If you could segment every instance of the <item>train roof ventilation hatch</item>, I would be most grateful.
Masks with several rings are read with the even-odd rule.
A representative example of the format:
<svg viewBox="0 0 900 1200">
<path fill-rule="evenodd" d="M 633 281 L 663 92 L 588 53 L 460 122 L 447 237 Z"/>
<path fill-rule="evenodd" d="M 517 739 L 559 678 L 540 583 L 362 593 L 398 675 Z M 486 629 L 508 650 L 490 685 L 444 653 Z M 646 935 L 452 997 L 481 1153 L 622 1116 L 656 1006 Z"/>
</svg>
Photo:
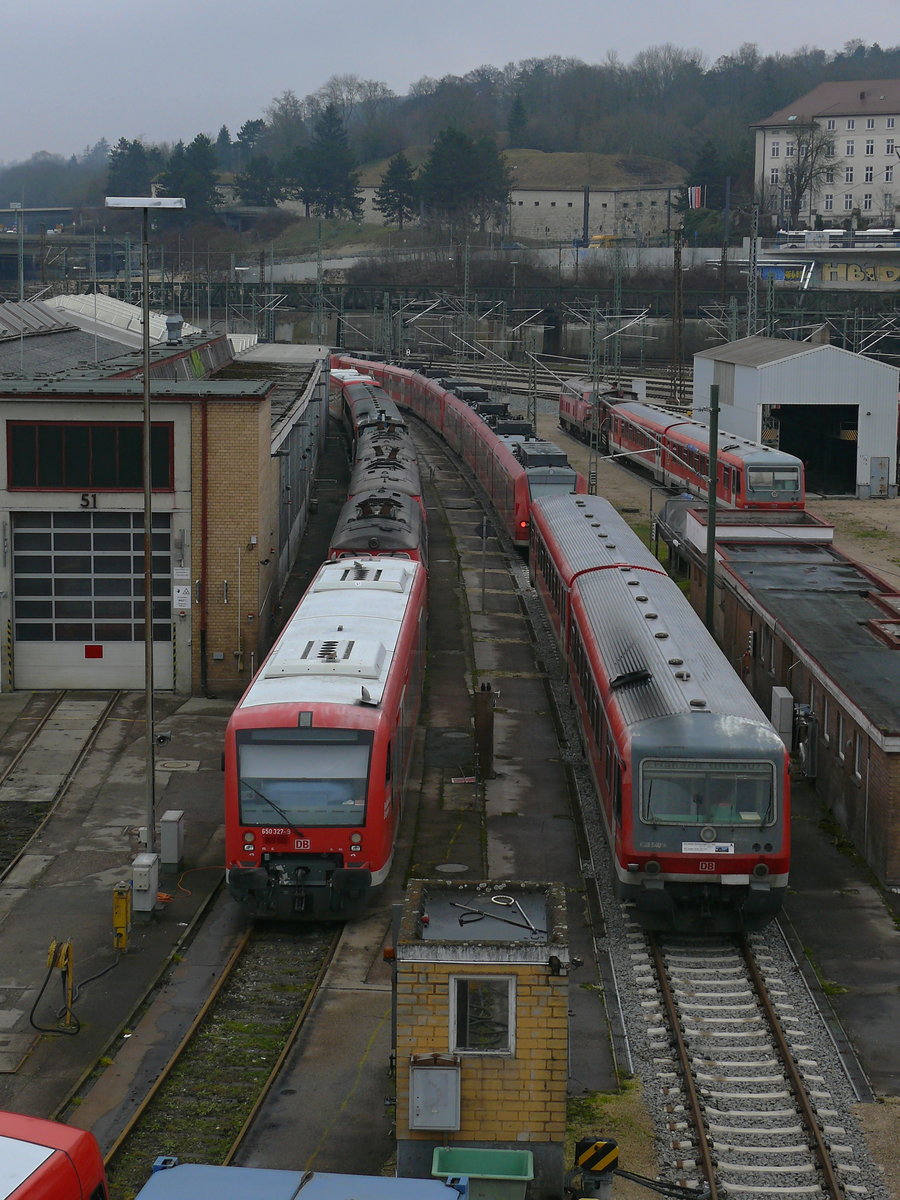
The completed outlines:
<svg viewBox="0 0 900 1200">
<path fill-rule="evenodd" d="M 385 646 L 378 640 L 335 639 L 310 639 L 301 647 L 293 647 L 277 657 L 267 668 L 265 673 L 267 678 L 289 677 L 307 675 L 353 677 L 375 679 L 380 677 L 386 654 Z"/>
</svg>

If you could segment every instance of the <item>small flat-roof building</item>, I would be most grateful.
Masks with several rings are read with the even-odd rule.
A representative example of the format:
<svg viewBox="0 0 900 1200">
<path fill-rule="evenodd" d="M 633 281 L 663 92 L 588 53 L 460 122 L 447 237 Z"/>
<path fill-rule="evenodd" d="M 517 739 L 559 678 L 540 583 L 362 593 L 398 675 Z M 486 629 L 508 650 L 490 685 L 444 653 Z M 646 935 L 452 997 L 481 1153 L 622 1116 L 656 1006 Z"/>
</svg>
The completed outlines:
<svg viewBox="0 0 900 1200">
<path fill-rule="evenodd" d="M 802 459 L 807 469 L 807 489 L 816 492 L 856 495 L 861 498 L 897 496 L 897 468 L 898 368 L 834 346 L 758 336 L 750 336 L 694 355 L 693 404 L 695 418 L 708 423 L 710 386 L 719 386 L 719 425 L 739 436 L 779 448 Z"/>
<path fill-rule="evenodd" d="M 534 1199 L 562 1194 L 568 1066 L 568 976 L 570 965 L 564 888 L 560 885 L 525 882 L 456 882 L 429 880 L 410 883 L 395 944 L 395 1031 L 397 1090 L 397 1174 L 428 1176 L 436 1148 L 488 1148 L 530 1152 L 533 1158 L 534 1180 L 527 1191 Z"/>
</svg>

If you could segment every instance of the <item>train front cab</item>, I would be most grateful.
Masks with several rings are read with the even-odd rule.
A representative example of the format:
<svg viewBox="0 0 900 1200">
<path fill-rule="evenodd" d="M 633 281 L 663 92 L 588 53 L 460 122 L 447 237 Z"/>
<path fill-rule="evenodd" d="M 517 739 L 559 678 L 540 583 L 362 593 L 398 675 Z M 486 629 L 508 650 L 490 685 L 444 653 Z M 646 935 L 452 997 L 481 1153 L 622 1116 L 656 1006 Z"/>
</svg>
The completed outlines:
<svg viewBox="0 0 900 1200">
<path fill-rule="evenodd" d="M 728 744 L 726 720 L 710 718 L 722 728 L 706 749 L 669 758 L 660 749 L 660 740 L 676 745 L 691 745 L 690 717 L 686 717 L 683 738 L 668 728 L 662 735 L 648 727 L 633 739 L 622 780 L 621 829 L 617 840 L 616 871 L 618 895 L 635 905 L 637 918 L 646 928 L 691 933 L 750 931 L 766 926 L 779 913 L 787 885 L 789 857 L 788 794 L 789 785 L 784 751 L 773 745 L 759 753 L 720 758 L 713 744 Z"/>
<path fill-rule="evenodd" d="M 802 509 L 805 505 L 804 467 L 798 460 L 795 466 L 785 457 L 786 461 L 774 463 L 748 461 L 742 474 L 740 492 L 737 499 L 737 507 L 787 509 Z"/>
<path fill-rule="evenodd" d="M 391 778 L 386 769 L 385 748 L 372 730 L 299 727 L 242 729 L 226 737 L 226 805 L 230 797 L 235 811 L 226 811 L 226 847 L 229 894 L 250 914 L 258 917 L 318 919 L 353 918 L 365 911 L 376 878 L 371 867 L 383 859 L 385 835 L 389 845 L 394 835 L 376 820 L 389 801 L 378 781 Z"/>
</svg>

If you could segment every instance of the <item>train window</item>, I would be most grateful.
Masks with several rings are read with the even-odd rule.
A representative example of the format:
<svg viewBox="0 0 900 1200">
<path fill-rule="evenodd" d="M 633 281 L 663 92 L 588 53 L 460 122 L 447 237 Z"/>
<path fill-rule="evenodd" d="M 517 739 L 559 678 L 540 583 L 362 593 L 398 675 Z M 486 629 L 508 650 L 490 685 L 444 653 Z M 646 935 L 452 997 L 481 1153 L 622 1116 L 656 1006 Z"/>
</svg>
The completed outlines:
<svg viewBox="0 0 900 1200">
<path fill-rule="evenodd" d="M 513 976 L 499 977 L 477 976 L 473 977 L 451 977 L 450 1014 L 450 1050 L 455 1053 L 494 1054 L 511 1054 L 514 1050 L 515 981 Z"/>
<path fill-rule="evenodd" d="M 774 765 L 767 762 L 732 762 L 646 759 L 641 766 L 641 818 L 646 824 L 694 825 L 770 825 L 775 818 Z"/>
<path fill-rule="evenodd" d="M 750 466 L 747 472 L 747 481 L 748 491 L 755 493 L 784 494 L 790 494 L 799 493 L 799 467 L 756 467 Z"/>
<path fill-rule="evenodd" d="M 319 827 L 360 825 L 364 822 L 368 775 L 372 748 L 372 733 L 367 731 L 308 728 L 289 729 L 255 729 L 239 734 L 238 745 L 240 792 L 240 821 L 247 825 L 270 825 L 277 824 Z"/>
</svg>

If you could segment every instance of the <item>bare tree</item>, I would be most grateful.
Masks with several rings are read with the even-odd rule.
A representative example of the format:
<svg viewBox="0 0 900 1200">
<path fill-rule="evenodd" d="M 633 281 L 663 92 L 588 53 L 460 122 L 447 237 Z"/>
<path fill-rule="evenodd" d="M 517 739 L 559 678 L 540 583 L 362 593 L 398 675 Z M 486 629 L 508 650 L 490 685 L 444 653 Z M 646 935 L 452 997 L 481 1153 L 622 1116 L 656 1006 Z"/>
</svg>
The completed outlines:
<svg viewBox="0 0 900 1200">
<path fill-rule="evenodd" d="M 822 184 L 830 182 L 835 171 L 842 168 L 842 161 L 836 158 L 834 134 L 827 131 L 814 121 L 800 117 L 792 129 L 785 146 L 785 164 L 782 179 L 777 186 L 784 188 L 784 208 L 788 215 L 790 229 L 796 229 L 799 224 L 801 210 L 807 205 L 812 208 Z"/>
</svg>

